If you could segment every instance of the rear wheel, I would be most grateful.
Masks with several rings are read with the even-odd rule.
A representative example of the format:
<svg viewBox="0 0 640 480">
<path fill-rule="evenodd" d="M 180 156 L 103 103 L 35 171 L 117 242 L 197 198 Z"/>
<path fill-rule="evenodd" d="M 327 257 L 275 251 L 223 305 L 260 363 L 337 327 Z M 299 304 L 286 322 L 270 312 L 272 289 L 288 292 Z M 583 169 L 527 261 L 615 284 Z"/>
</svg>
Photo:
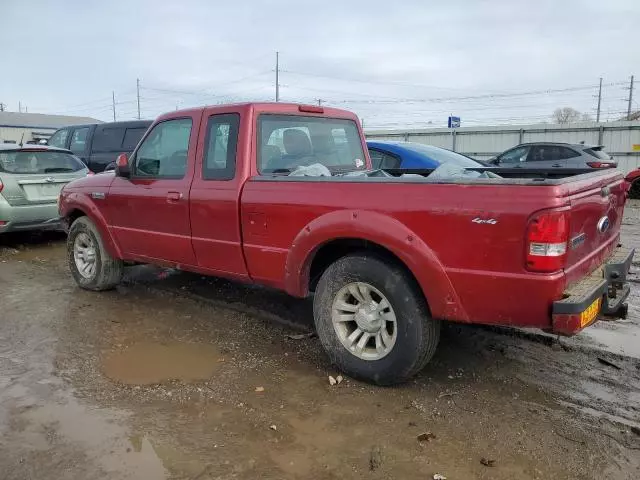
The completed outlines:
<svg viewBox="0 0 640 480">
<path fill-rule="evenodd" d="M 121 280 L 123 272 L 123 262 L 110 256 L 104 247 L 102 239 L 94 223 L 87 217 L 80 217 L 71 225 L 67 241 L 68 262 L 70 270 L 77 284 L 84 289 L 98 291 L 114 288 Z"/>
<path fill-rule="evenodd" d="M 385 385 L 403 382 L 419 372 L 433 356 L 439 339 L 440 323 L 431 318 L 422 294 L 411 277 L 402 267 L 387 263 L 382 259 L 364 254 L 342 257 L 326 269 L 318 284 L 314 300 L 314 317 L 318 335 L 332 362 L 350 376 L 377 384 Z"/>
</svg>

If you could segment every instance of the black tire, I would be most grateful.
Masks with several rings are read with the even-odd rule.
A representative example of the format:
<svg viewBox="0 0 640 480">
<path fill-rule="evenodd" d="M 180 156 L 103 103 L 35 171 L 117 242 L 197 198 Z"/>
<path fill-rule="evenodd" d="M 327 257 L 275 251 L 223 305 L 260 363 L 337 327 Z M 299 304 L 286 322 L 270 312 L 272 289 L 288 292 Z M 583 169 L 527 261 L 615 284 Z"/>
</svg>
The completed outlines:
<svg viewBox="0 0 640 480">
<path fill-rule="evenodd" d="M 415 281 L 405 269 L 376 256 L 363 253 L 344 256 L 328 267 L 322 275 L 316 289 L 314 300 L 314 317 L 318 336 L 332 363 L 349 376 L 379 385 L 390 385 L 406 381 L 423 369 L 435 352 L 440 336 L 440 322 L 431 318 L 428 307 L 420 290 Z M 364 282 L 374 287 L 387 298 L 395 313 L 397 325 L 397 337 L 392 349 L 386 356 L 375 360 L 365 360 L 353 354 L 341 343 L 332 321 L 332 308 L 335 297 L 343 287 L 354 282 Z"/>
<path fill-rule="evenodd" d="M 123 261 L 113 258 L 105 249 L 101 236 L 92 220 L 87 217 L 83 216 L 74 221 L 69 231 L 67 242 L 67 250 L 68 264 L 73 277 L 76 282 L 81 288 L 94 291 L 100 291 L 112 289 L 121 281 L 124 267 Z M 95 259 L 96 265 L 94 273 L 89 279 L 79 272 L 74 257 L 74 244 L 77 237 L 82 233 L 87 234 L 96 246 L 95 251 Z"/>
<path fill-rule="evenodd" d="M 628 197 L 631 199 L 640 199 L 640 179 L 636 179 L 636 180 L 632 182 L 630 188 L 629 187 Z"/>
</svg>

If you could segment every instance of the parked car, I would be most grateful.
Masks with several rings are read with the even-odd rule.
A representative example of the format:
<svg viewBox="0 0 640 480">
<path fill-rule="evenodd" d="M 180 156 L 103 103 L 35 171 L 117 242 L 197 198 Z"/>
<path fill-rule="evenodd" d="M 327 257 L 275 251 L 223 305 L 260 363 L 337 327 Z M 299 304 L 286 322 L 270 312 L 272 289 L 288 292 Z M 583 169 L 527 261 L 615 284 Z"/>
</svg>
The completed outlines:
<svg viewBox="0 0 640 480">
<path fill-rule="evenodd" d="M 390 141 L 366 141 L 373 168 L 382 169 L 433 169 L 444 163 L 452 163 L 467 168 L 487 166 L 484 162 L 477 161 L 465 155 L 445 149 L 433 146 L 412 142 Z"/>
<path fill-rule="evenodd" d="M 634 252 L 619 245 L 620 229 L 626 197 L 622 174 L 614 168 L 575 175 L 568 170 L 564 178 L 523 178 L 519 169 L 501 169 L 501 178 L 482 176 L 428 178 L 440 169 L 420 175 L 392 177 L 372 169 L 360 123 L 354 114 L 338 109 L 282 103 L 251 103 L 196 108 L 164 114 L 152 125 L 131 156 L 119 155 L 115 172 L 91 176 L 66 185 L 60 195 L 60 214 L 69 228 L 68 247 L 69 268 L 78 286 L 90 290 L 109 290 L 120 282 L 126 262 L 150 263 L 272 287 L 301 298 L 313 294 L 316 331 L 331 360 L 348 375 L 382 385 L 403 381 L 417 373 L 434 354 L 439 338 L 441 320 L 538 328 L 564 335 L 573 334 L 593 323 L 601 313 L 613 318 L 625 316 L 629 284 L 626 279 Z"/>
<path fill-rule="evenodd" d="M 57 200 L 62 187 L 71 180 L 87 176 L 89 171 L 82 161 L 67 150 L 44 146 L 5 144 L 0 144 L 0 233 L 21 230 L 50 229 L 60 228 Z"/>
<path fill-rule="evenodd" d="M 102 172 L 108 164 L 113 163 L 120 153 L 131 153 L 152 122 L 148 121 L 126 121 L 118 122 L 69 126 L 57 130 L 48 141 L 48 145 L 56 147 L 69 149 L 83 161 L 88 166 L 90 170 L 96 173 Z"/>
<path fill-rule="evenodd" d="M 597 146 L 578 144 L 543 142 L 521 144 L 506 151 L 489 161 L 492 164 L 501 166 L 512 166 L 516 168 L 556 168 L 591 169 L 614 168 L 618 165 L 605 151 L 603 146 Z"/>
</svg>

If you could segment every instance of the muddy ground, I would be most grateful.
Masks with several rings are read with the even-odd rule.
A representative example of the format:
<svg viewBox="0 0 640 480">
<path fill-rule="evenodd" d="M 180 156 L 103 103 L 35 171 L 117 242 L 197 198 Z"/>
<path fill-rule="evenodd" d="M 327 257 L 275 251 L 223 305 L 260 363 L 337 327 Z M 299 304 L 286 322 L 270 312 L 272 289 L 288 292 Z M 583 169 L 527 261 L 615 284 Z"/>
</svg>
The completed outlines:
<svg viewBox="0 0 640 480">
<path fill-rule="evenodd" d="M 453 479 L 640 479 L 640 289 L 634 285 L 628 321 L 600 324 L 569 340 L 528 332 L 447 325 L 436 357 L 415 381 L 399 387 L 378 388 L 346 378 L 332 386 L 327 377 L 338 375 L 325 358 L 317 339 L 304 334 L 312 329 L 310 303 L 265 290 L 153 267 L 130 268 L 125 283 L 113 292 L 91 293 L 77 289 L 66 268 L 63 234 L 0 235 L 0 479 L 430 479 L 437 473 Z M 640 206 L 636 201 L 627 211 L 623 241 L 640 244 Z"/>
</svg>

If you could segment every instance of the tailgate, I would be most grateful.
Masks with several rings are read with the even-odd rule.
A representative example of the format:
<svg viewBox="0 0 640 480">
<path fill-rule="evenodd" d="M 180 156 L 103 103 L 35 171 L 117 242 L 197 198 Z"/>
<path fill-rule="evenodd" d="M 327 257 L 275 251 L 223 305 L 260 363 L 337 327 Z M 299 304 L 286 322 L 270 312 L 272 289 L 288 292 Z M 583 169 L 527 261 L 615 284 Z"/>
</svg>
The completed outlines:
<svg viewBox="0 0 640 480">
<path fill-rule="evenodd" d="M 569 283 L 599 267 L 607 256 L 617 244 L 622 220 L 624 206 L 626 198 L 626 191 L 622 174 L 616 171 L 598 173 L 598 175 L 590 174 L 577 176 L 575 181 L 567 184 L 565 194 L 570 204 L 569 236 L 566 266 Z M 574 271 L 573 275 L 569 272 Z"/>
</svg>

